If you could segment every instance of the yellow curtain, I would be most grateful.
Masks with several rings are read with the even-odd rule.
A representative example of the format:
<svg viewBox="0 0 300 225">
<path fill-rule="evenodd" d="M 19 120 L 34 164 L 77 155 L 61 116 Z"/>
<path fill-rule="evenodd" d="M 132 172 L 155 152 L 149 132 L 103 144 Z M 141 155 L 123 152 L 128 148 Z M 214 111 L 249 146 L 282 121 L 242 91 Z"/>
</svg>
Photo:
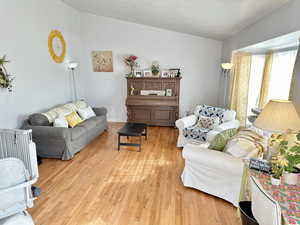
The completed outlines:
<svg viewBox="0 0 300 225">
<path fill-rule="evenodd" d="M 260 92 L 259 104 L 258 105 L 261 110 L 267 103 L 268 99 L 269 87 L 270 83 L 272 66 L 273 62 L 273 52 L 271 51 L 267 53 L 265 57 L 265 63 L 263 73 L 262 83 L 261 87 Z"/>
<path fill-rule="evenodd" d="M 235 66 L 231 72 L 230 89 L 230 109 L 235 110 L 237 114 L 237 118 L 241 123 L 241 127 L 246 125 L 247 108 L 248 98 L 249 83 L 251 68 L 251 54 L 242 52 L 237 52 L 232 55 L 232 62 Z"/>
<path fill-rule="evenodd" d="M 289 99 L 292 100 L 293 100 L 293 95 L 295 91 L 296 81 L 296 76 L 298 72 L 298 74 L 300 73 L 299 68 L 300 70 L 300 52 L 299 45 L 298 50 L 295 62 L 292 78 L 290 91 L 289 95 Z M 299 41 L 300 43 L 300 40 Z"/>
</svg>

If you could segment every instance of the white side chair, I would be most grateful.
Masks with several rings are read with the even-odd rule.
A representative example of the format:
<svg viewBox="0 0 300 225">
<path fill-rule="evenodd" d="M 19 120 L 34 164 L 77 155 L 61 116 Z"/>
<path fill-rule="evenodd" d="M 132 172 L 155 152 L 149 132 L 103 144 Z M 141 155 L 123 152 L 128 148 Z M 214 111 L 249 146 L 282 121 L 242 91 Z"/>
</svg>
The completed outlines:
<svg viewBox="0 0 300 225">
<path fill-rule="evenodd" d="M 251 176 L 251 186 L 252 208 L 252 212 L 259 225 L 281 225 L 281 210 L 279 205 L 263 188 L 257 179 Z"/>
<path fill-rule="evenodd" d="M 30 216 L 27 212 L 26 209 L 32 206 L 33 197 L 31 191 L 31 186 L 33 183 L 30 179 L 29 174 L 22 161 L 16 158 L 8 158 L 4 159 L 0 159 L 0 218 L 0 225 L 34 225 L 34 224 Z"/>
<path fill-rule="evenodd" d="M 35 225 L 31 217 L 26 210 L 33 207 L 35 196 L 33 196 L 31 186 L 37 182 L 39 176 L 35 143 L 32 142 L 32 130 L 16 130 L 0 129 L 0 225 Z"/>
</svg>

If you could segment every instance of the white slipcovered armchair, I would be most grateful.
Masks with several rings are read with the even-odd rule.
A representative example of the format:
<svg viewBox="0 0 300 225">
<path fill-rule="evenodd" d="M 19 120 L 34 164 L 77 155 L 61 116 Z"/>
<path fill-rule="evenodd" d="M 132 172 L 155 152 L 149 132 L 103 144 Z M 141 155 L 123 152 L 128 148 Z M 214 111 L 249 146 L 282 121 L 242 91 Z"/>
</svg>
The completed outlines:
<svg viewBox="0 0 300 225">
<path fill-rule="evenodd" d="M 194 188 L 201 191 L 223 199 L 231 203 L 238 208 L 239 196 L 243 173 L 244 164 L 242 159 L 219 151 L 211 150 L 207 148 L 209 143 L 205 143 L 198 146 L 187 144 L 184 148 L 182 154 L 185 161 L 185 166 L 181 178 L 184 186 L 187 187 Z"/>
<path fill-rule="evenodd" d="M 191 142 L 196 143 L 194 142 L 199 142 L 199 143 L 208 141 L 209 142 L 219 133 L 225 130 L 235 128 L 239 128 L 240 122 L 234 118 L 236 118 L 236 112 L 231 110 L 205 105 L 198 105 L 195 110 L 193 115 L 186 117 L 180 119 L 176 121 L 176 126 L 179 130 L 179 134 L 177 143 L 177 147 L 183 147 L 186 143 Z M 197 122 L 200 115 L 210 117 L 219 117 L 220 121 L 220 125 L 216 126 L 211 130 L 203 128 L 197 126 Z"/>
</svg>

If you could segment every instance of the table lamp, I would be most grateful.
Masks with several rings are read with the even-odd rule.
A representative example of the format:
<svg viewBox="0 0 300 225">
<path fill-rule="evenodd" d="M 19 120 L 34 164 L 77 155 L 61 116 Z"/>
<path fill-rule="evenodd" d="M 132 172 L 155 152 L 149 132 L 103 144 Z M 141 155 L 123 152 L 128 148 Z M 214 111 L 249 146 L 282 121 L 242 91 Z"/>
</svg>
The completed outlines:
<svg viewBox="0 0 300 225">
<path fill-rule="evenodd" d="M 258 128 L 269 131 L 275 133 L 296 132 L 300 130 L 300 120 L 297 112 L 292 102 L 287 100 L 270 100 L 259 115 L 255 121 L 253 125 Z M 268 154 L 269 158 L 271 154 L 268 149 Z"/>
</svg>

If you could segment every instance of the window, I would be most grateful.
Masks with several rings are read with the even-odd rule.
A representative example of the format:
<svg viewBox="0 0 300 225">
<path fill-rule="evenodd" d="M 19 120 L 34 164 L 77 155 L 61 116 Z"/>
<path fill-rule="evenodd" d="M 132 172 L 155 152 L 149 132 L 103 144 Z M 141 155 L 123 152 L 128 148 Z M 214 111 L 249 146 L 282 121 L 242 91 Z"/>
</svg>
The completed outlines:
<svg viewBox="0 0 300 225">
<path fill-rule="evenodd" d="M 270 79 L 269 88 L 267 96 L 268 101 L 272 99 L 281 99 L 288 100 L 289 96 L 292 78 L 293 72 L 294 67 L 297 54 L 297 50 L 291 50 L 278 52 L 273 53 L 273 59 L 271 72 Z M 249 87 L 248 99 L 247 116 L 251 115 L 251 109 L 258 108 L 259 99 L 260 95 L 260 91 L 262 83 L 263 74 L 265 63 L 265 55 L 252 55 L 251 70 L 250 74 Z"/>
<path fill-rule="evenodd" d="M 268 96 L 268 100 L 275 99 L 282 99 L 287 100 L 289 99 L 289 95 L 292 78 L 295 61 L 296 60 L 297 50 L 292 50 L 294 51 L 286 51 L 282 52 L 274 53 L 273 58 L 273 62 L 272 66 L 271 75 L 270 86 Z"/>
<path fill-rule="evenodd" d="M 247 115 L 251 115 L 251 109 L 256 108 L 257 108 L 259 99 L 261 86 L 262 82 L 263 73 L 265 62 L 265 55 L 252 55 L 251 64 L 251 68 L 249 84 L 248 103 L 247 111 Z"/>
</svg>

